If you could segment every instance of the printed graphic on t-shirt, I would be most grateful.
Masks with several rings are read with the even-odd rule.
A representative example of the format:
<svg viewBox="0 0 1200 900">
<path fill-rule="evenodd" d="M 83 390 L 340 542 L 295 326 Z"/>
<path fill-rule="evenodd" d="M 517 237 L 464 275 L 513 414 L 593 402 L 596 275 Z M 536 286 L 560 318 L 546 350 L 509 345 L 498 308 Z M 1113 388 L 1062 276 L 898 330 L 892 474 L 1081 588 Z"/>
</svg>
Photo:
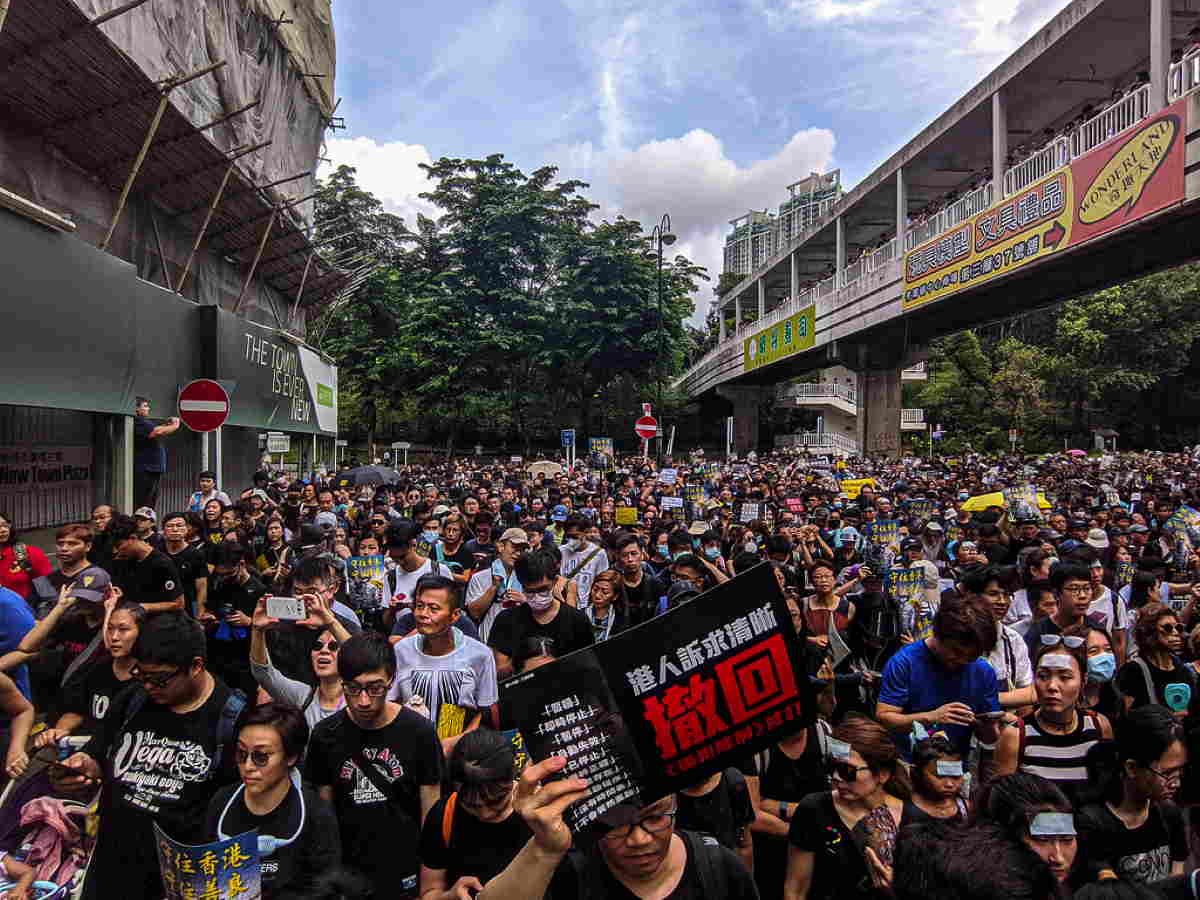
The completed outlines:
<svg viewBox="0 0 1200 900">
<path fill-rule="evenodd" d="M 166 738 L 155 733 L 140 730 L 123 734 L 120 745 L 114 757 L 114 778 L 124 786 L 120 796 L 123 802 L 152 813 L 159 813 L 163 806 L 180 802 L 187 783 L 204 781 L 208 777 L 212 761 L 202 746 L 192 741 Z"/>
<path fill-rule="evenodd" d="M 1117 864 L 1118 874 L 1128 880 L 1145 884 L 1165 879 L 1170 875 L 1170 850 L 1167 844 L 1144 852 L 1130 854 L 1120 857 Z"/>
<path fill-rule="evenodd" d="M 353 783 L 348 797 L 352 803 L 359 806 L 387 802 L 387 798 L 367 775 L 362 772 L 354 760 L 348 759 L 343 763 L 339 776 L 340 781 Z M 378 748 L 368 747 L 362 749 L 362 757 L 371 764 L 377 776 L 389 783 L 393 783 L 404 774 L 403 764 L 392 753 L 389 748 Z"/>
<path fill-rule="evenodd" d="M 467 710 L 462 707 L 452 703 L 443 703 L 439 709 L 436 729 L 438 738 L 442 739 L 462 734 L 465 727 Z"/>
</svg>

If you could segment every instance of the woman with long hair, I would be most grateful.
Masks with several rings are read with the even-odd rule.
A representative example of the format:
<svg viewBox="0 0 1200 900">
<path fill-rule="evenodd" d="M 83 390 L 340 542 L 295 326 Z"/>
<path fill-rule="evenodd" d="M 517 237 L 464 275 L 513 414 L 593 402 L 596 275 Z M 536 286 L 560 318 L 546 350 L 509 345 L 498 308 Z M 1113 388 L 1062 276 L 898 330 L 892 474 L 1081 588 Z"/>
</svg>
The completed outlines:
<svg viewBox="0 0 1200 900">
<path fill-rule="evenodd" d="M 1081 856 L 1091 867 L 1084 880 L 1093 880 L 1108 870 L 1120 877 L 1147 883 L 1182 873 L 1187 853 L 1187 841 L 1181 813 L 1172 801 L 1180 786 L 1188 759 L 1183 728 L 1170 711 L 1160 705 L 1148 704 L 1133 709 L 1122 722 L 1114 741 L 1101 741 L 1087 754 L 1088 773 L 1104 799 L 1081 808 L 1078 817 Z"/>
<path fill-rule="evenodd" d="M 835 728 L 829 746 L 829 769 L 832 780 L 832 791 L 809 795 L 798 804 L 789 829 L 789 850 L 784 900 L 871 897 L 890 882 L 895 840 L 899 829 L 912 821 L 909 783 L 899 760 L 895 742 L 884 726 L 864 716 L 851 713 Z"/>
</svg>

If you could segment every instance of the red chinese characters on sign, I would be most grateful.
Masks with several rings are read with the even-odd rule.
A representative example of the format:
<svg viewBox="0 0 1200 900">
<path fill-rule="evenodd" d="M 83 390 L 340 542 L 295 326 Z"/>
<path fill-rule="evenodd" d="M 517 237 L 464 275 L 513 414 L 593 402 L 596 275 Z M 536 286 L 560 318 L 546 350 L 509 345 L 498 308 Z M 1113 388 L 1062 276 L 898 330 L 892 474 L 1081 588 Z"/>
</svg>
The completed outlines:
<svg viewBox="0 0 1200 900">
<path fill-rule="evenodd" d="M 687 681 L 670 685 L 654 695 L 643 698 L 643 713 L 654 730 L 656 742 L 669 773 L 685 772 L 718 754 L 723 753 L 764 733 L 763 728 L 777 728 L 803 714 L 803 705 L 783 636 L 778 633 L 715 665 L 714 676 L 694 672 Z"/>
</svg>

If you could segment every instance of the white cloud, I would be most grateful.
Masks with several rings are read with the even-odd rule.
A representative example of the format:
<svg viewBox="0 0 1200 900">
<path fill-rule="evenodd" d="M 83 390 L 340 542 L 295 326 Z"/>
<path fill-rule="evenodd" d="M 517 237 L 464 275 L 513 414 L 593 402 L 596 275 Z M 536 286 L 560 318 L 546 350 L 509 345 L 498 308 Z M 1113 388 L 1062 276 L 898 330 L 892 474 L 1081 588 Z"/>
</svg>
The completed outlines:
<svg viewBox="0 0 1200 900">
<path fill-rule="evenodd" d="M 318 174 L 323 177 L 339 165 L 349 165 L 357 169 L 358 183 L 384 203 L 386 210 L 404 218 L 414 228 L 417 212 L 436 217 L 437 209 L 417 195 L 433 187 L 417 164 L 433 162 L 428 150 L 423 145 L 398 142 L 380 143 L 369 137 L 351 138 L 333 138 L 327 141 L 326 155 L 332 162 L 332 167 L 323 165 Z"/>
</svg>

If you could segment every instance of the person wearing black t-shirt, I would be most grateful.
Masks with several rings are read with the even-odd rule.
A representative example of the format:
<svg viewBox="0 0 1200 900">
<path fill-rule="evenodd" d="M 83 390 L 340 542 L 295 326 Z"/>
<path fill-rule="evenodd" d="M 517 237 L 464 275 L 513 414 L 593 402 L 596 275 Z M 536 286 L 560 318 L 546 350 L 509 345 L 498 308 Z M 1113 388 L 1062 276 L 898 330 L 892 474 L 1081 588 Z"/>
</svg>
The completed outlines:
<svg viewBox="0 0 1200 900">
<path fill-rule="evenodd" d="M 669 900 L 758 900 L 753 879 L 735 853 L 712 839 L 675 829 L 676 801 L 674 794 L 643 807 L 617 806 L 600 818 L 607 830 L 597 837 L 594 849 L 580 853 L 573 859 L 567 858 L 574 838 L 562 818 L 565 807 L 586 796 L 586 782 L 577 778 L 549 779 L 566 765 L 566 757 L 555 756 L 526 768 L 517 785 L 514 804 L 534 834 L 508 866 L 487 884 L 482 896 L 490 900 L 520 900 L 545 896 L 554 900 L 574 900 L 584 896 L 598 900 L 623 900 L 630 897 L 654 896 Z"/>
<path fill-rule="evenodd" d="M 735 851 L 749 870 L 753 870 L 754 854 L 750 824 L 756 820 L 756 813 L 745 776 L 737 767 L 731 767 L 721 772 L 717 772 L 695 785 L 682 789 L 677 793 L 678 811 L 676 823 L 679 828 L 711 835 L 723 846 Z"/>
<path fill-rule="evenodd" d="M 657 613 L 660 600 L 667 591 L 662 582 L 647 571 L 645 555 L 637 536 L 631 533 L 626 533 L 617 537 L 614 548 L 617 562 L 625 589 L 629 626 L 633 627 L 654 617 Z"/>
<path fill-rule="evenodd" d="M 419 867 L 417 848 L 421 826 L 439 796 L 443 764 L 442 747 L 430 719 L 386 698 L 396 674 L 396 657 L 385 636 L 363 631 L 338 648 L 338 671 L 344 685 L 346 708 L 318 723 L 309 742 L 305 776 L 334 807 L 339 822 L 342 847 L 347 847 L 348 863 L 372 881 L 377 896 L 406 900 L 417 897 Z"/>
<path fill-rule="evenodd" d="M 208 570 L 206 553 L 201 548 L 188 543 L 189 524 L 184 513 L 170 513 L 164 519 L 162 525 L 164 541 L 163 550 L 175 565 L 180 577 L 180 585 L 184 594 L 186 611 L 198 619 L 207 611 Z"/>
<path fill-rule="evenodd" d="M 328 803 L 312 788 L 302 783 L 296 766 L 308 742 L 309 730 L 302 712 L 293 706 L 269 702 L 251 710 L 240 720 L 235 755 L 242 783 L 221 788 L 209 803 L 205 829 L 209 840 L 219 841 L 257 829 L 261 859 L 262 897 L 266 900 L 282 900 L 312 890 L 321 876 L 341 862 L 341 851 L 338 824 Z"/>
<path fill-rule="evenodd" d="M 201 617 L 201 621 L 209 630 L 210 668 L 228 684 L 238 688 L 250 696 L 257 692 L 257 684 L 252 675 L 249 660 L 252 618 L 259 599 L 267 593 L 267 587 L 249 572 L 249 552 L 237 542 L 225 542 L 217 547 L 213 557 L 212 588 L 209 594 L 211 609 Z"/>
<path fill-rule="evenodd" d="M 125 598 L 141 603 L 149 614 L 184 609 L 184 597 L 179 574 L 174 564 L 166 554 L 156 550 L 137 536 L 137 525 L 131 516 L 119 516 L 110 527 L 113 537 L 114 563 L 111 571 L 113 583 L 123 591 Z"/>
<path fill-rule="evenodd" d="M 517 770 L 515 748 L 507 736 L 482 726 L 463 735 L 455 746 L 448 763 L 449 782 L 457 789 L 433 805 L 422 830 L 419 852 L 421 863 L 421 895 L 431 891 L 456 894 L 464 889 L 479 890 L 506 867 L 531 837 L 532 832 L 513 806 L 513 788 Z"/>
<path fill-rule="evenodd" d="M 501 611 L 496 618 L 487 641 L 496 656 L 497 676 L 501 680 L 513 674 L 512 659 L 524 640 L 530 637 L 543 637 L 553 640 L 555 655 L 560 657 L 594 643 L 594 633 L 586 614 L 557 600 L 551 592 L 557 567 L 555 551 L 544 549 L 523 555 L 515 564 L 514 571 L 523 588 L 525 602 L 515 607 Z"/>
<path fill-rule="evenodd" d="M 475 536 L 464 545 L 464 552 L 477 562 L 473 562 L 473 568 L 477 570 L 490 563 L 497 556 L 497 548 L 492 540 L 493 526 L 495 518 L 492 513 L 486 510 L 482 510 L 476 515 L 474 524 Z"/>
<path fill-rule="evenodd" d="M 148 619 L 137 640 L 133 673 L 136 681 L 115 697 L 101 727 L 82 750 L 64 761 L 80 775 L 63 779 L 68 788 L 101 783 L 100 815 L 105 827 L 100 829 L 83 888 L 83 900 L 112 896 L 115 884 L 124 900 L 159 900 L 164 894 L 157 857 L 154 824 L 180 843 L 195 844 L 204 842 L 204 812 L 215 789 L 234 780 L 233 724 L 246 703 L 206 670 L 204 630 L 195 621 L 178 611 L 156 615 Z"/>
</svg>

